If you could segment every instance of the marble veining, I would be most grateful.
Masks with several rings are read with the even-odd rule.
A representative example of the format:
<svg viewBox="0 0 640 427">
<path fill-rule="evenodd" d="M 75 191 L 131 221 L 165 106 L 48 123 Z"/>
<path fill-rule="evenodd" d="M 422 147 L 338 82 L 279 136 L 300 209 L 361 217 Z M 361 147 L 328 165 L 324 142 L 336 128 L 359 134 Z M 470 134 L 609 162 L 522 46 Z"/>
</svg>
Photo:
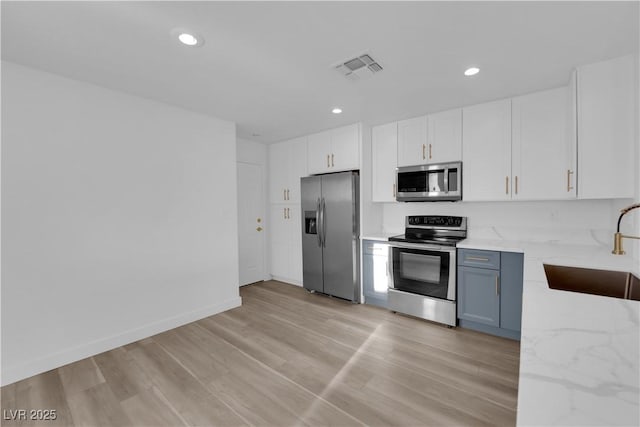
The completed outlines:
<svg viewBox="0 0 640 427">
<path fill-rule="evenodd" d="M 521 351 L 517 424 L 523 426 L 584 426 L 588 425 L 611 426 L 640 426 L 640 302 L 550 289 L 547 284 L 543 263 L 634 272 L 638 275 L 638 261 L 628 256 L 610 255 L 611 247 L 595 235 L 589 245 L 498 240 L 468 239 L 458 246 L 502 251 L 511 250 L 525 253 Z"/>
</svg>

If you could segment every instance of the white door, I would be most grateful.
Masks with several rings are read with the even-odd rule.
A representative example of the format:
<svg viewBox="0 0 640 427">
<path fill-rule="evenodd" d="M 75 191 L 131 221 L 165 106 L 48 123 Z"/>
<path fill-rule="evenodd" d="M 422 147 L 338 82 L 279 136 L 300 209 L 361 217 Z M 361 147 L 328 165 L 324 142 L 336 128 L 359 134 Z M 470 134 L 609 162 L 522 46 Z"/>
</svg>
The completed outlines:
<svg viewBox="0 0 640 427">
<path fill-rule="evenodd" d="M 331 171 L 331 134 L 328 130 L 317 134 L 309 135 L 307 141 L 308 141 L 307 146 L 307 162 L 309 174 L 313 174 L 326 173 Z"/>
<path fill-rule="evenodd" d="M 372 132 L 372 201 L 377 202 L 396 202 L 396 188 L 395 175 L 397 164 L 397 122 L 387 124 L 373 127 Z"/>
<path fill-rule="evenodd" d="M 462 109 L 456 109 L 428 115 L 428 137 L 427 158 L 429 163 L 433 163 L 459 161 L 462 159 Z"/>
<path fill-rule="evenodd" d="M 409 166 L 428 163 L 427 154 L 427 116 L 423 116 L 398 122 L 398 143 L 397 162 L 398 166 Z"/>
<path fill-rule="evenodd" d="M 511 100 L 507 99 L 463 108 L 463 197 L 465 201 L 493 201 L 510 200 L 512 184 L 511 179 Z"/>
<path fill-rule="evenodd" d="M 570 128 L 573 124 L 567 120 L 571 115 L 571 94 L 568 86 L 512 98 L 512 153 L 513 199 L 526 200 L 543 200 L 575 198 L 575 188 L 571 185 L 575 153 L 575 140 L 571 136 Z"/>
<path fill-rule="evenodd" d="M 332 130 L 331 141 L 331 171 L 352 170 L 359 169 L 359 124 L 354 124 Z"/>
<path fill-rule="evenodd" d="M 239 243 L 239 282 L 240 286 L 264 280 L 264 216 L 263 167 L 259 164 L 237 163 L 238 185 L 238 221 Z"/>
</svg>

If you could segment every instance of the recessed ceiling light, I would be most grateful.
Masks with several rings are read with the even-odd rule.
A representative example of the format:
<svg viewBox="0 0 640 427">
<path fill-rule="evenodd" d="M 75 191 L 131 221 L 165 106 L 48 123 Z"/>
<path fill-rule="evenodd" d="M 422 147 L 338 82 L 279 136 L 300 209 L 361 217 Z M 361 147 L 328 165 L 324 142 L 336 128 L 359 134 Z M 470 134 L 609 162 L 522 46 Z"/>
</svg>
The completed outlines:
<svg viewBox="0 0 640 427">
<path fill-rule="evenodd" d="M 170 32 L 172 37 L 178 40 L 184 45 L 192 47 L 198 47 L 204 45 L 204 38 L 197 33 L 192 30 L 188 28 L 183 27 L 181 28 L 173 28 Z"/>
<path fill-rule="evenodd" d="M 476 67 L 470 67 L 464 71 L 464 75 L 467 76 L 471 76 L 475 75 L 479 73 L 480 69 Z"/>
<path fill-rule="evenodd" d="M 332 110 L 333 115 L 334 114 L 340 114 L 342 113 L 342 109 L 338 107 L 334 108 Z"/>
<path fill-rule="evenodd" d="M 184 44 L 190 46 L 194 46 L 198 44 L 198 40 L 194 35 L 187 33 L 181 33 L 178 37 L 179 40 Z"/>
</svg>

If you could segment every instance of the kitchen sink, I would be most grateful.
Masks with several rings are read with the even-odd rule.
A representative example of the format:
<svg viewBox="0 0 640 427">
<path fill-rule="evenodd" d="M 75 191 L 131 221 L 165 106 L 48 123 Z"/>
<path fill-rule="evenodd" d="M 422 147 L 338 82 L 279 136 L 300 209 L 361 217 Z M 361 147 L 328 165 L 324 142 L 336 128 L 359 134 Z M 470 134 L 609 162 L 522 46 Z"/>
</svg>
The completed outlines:
<svg viewBox="0 0 640 427">
<path fill-rule="evenodd" d="M 640 301 L 640 279 L 631 273 L 615 271 L 572 267 L 544 264 L 544 268 L 550 289 L 555 289 L 610 297 Z"/>
</svg>

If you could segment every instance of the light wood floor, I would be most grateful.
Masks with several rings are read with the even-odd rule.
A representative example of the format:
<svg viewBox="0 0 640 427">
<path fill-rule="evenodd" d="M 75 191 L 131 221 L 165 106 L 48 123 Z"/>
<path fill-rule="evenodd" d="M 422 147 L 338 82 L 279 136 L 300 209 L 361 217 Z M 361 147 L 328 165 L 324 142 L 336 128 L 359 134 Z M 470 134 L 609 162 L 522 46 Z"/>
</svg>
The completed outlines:
<svg viewBox="0 0 640 427">
<path fill-rule="evenodd" d="M 56 409 L 58 420 L 39 423 L 46 426 L 115 425 L 155 426 L 316 425 L 470 426 L 515 424 L 519 351 L 519 343 L 462 329 L 452 329 L 369 306 L 352 304 L 317 294 L 309 294 L 301 288 L 273 281 L 242 287 L 243 306 L 1 388 L 3 415 L 10 409 Z M 20 424 L 3 420 L 2 425 Z"/>
</svg>

